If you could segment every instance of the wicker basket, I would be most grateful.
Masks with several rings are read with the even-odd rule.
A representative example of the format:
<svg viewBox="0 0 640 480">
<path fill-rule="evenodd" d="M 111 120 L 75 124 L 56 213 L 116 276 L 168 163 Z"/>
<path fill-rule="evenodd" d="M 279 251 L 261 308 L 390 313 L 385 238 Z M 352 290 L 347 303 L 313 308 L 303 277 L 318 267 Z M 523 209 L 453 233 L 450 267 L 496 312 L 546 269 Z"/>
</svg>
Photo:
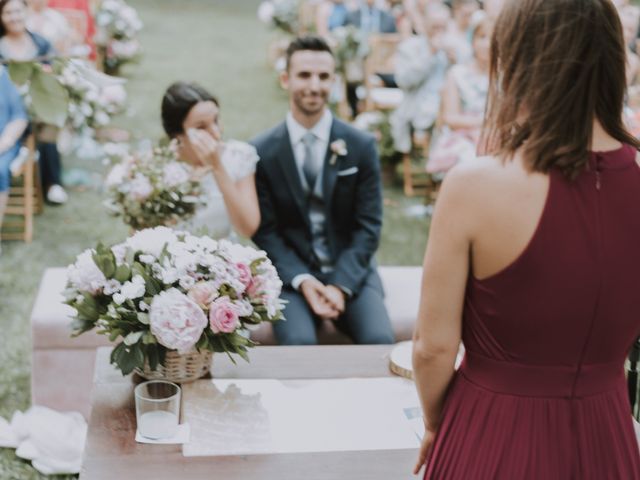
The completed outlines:
<svg viewBox="0 0 640 480">
<path fill-rule="evenodd" d="M 209 371 L 212 361 L 212 352 L 207 350 L 190 352 L 186 354 L 179 354 L 176 350 L 171 350 L 166 353 L 164 366 L 158 365 L 157 370 L 151 370 L 147 361 L 145 361 L 144 370 L 136 369 L 136 373 L 146 379 L 151 380 L 159 379 L 179 383 L 185 383 L 194 381 L 204 376 Z"/>
</svg>

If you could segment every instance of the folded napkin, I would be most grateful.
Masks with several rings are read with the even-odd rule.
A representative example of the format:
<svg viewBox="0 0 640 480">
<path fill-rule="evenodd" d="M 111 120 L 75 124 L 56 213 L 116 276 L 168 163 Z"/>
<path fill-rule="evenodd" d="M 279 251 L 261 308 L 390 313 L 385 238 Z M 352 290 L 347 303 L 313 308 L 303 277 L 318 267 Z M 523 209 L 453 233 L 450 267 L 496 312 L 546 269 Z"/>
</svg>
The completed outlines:
<svg viewBox="0 0 640 480">
<path fill-rule="evenodd" d="M 41 473 L 46 475 L 59 474 L 76 474 L 80 472 L 82 457 L 87 431 L 87 423 L 79 412 L 66 412 L 62 413 L 42 406 L 33 406 L 23 413 L 19 411 L 15 412 L 10 422 L 0 417 L 0 447 L 16 449 L 16 456 L 32 461 L 32 465 Z"/>
</svg>

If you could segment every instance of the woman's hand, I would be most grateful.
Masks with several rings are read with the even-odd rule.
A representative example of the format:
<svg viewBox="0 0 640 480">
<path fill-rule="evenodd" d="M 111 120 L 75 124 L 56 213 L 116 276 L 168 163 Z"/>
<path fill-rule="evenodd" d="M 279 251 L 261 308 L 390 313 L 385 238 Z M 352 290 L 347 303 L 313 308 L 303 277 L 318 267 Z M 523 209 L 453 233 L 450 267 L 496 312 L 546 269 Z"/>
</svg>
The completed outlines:
<svg viewBox="0 0 640 480">
<path fill-rule="evenodd" d="M 221 168 L 220 153 L 221 153 L 222 143 L 206 132 L 196 129 L 188 129 L 186 133 L 191 149 L 195 155 L 197 160 L 201 166 L 211 167 L 214 171 Z"/>
<path fill-rule="evenodd" d="M 425 463 L 430 449 L 432 445 L 436 435 L 436 431 L 430 429 L 425 426 L 425 434 L 423 438 L 419 453 L 418 460 L 414 468 L 413 473 L 415 475 L 417 475 L 422 467 Z"/>
</svg>

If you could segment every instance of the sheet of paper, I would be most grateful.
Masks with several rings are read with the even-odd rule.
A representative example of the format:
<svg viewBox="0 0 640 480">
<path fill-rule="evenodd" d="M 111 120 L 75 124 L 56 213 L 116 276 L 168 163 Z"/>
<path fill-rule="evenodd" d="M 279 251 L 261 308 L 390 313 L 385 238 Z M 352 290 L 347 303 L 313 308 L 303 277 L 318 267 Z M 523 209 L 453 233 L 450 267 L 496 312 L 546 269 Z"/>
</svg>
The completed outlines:
<svg viewBox="0 0 640 480">
<path fill-rule="evenodd" d="M 205 380 L 183 385 L 183 419 L 191 425 L 191 440 L 183 446 L 184 456 L 205 456 L 372 450 L 410 449 L 419 447 L 419 437 L 415 430 L 415 408 L 419 404 L 414 382 L 401 378 L 361 378 L 317 380 Z"/>
</svg>

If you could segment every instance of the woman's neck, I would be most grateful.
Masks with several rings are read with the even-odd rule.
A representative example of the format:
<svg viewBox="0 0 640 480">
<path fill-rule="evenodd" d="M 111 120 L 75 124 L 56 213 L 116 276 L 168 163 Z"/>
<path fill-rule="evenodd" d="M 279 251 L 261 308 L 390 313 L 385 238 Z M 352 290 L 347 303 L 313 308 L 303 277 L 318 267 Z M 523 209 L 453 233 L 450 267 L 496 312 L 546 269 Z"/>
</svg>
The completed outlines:
<svg viewBox="0 0 640 480">
<path fill-rule="evenodd" d="M 25 39 L 28 35 L 27 30 L 24 30 L 20 32 L 7 32 L 3 37 L 12 42 L 19 42 Z"/>
</svg>

